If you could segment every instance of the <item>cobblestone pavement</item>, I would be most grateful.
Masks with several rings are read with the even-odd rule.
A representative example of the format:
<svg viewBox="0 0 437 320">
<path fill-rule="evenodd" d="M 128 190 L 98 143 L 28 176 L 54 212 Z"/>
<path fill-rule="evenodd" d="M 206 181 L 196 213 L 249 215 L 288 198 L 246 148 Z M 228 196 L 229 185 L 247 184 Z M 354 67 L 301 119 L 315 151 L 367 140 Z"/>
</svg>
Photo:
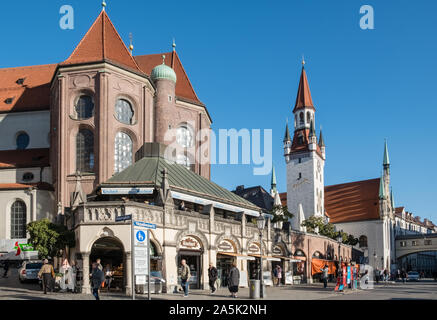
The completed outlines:
<svg viewBox="0 0 437 320">
<path fill-rule="evenodd" d="M 437 282 L 430 280 L 424 280 L 416 283 L 392 283 L 375 285 L 375 288 L 371 290 L 348 290 L 343 293 L 334 292 L 334 284 L 329 284 L 327 289 L 324 289 L 322 284 L 306 284 L 290 286 L 276 287 L 267 287 L 266 292 L 266 300 L 398 300 L 437 299 Z M 44 295 L 42 291 L 37 283 L 19 283 L 17 269 L 11 269 L 8 278 L 0 278 L 0 300 L 95 300 L 91 294 L 79 294 L 55 292 Z M 214 295 L 210 295 L 208 290 L 192 290 L 188 298 L 183 298 L 181 294 L 152 294 L 152 300 L 220 300 L 231 299 L 227 288 L 220 288 Z M 130 300 L 132 298 L 121 293 L 104 293 L 101 294 L 101 300 Z M 238 299 L 249 299 L 249 288 L 240 288 L 238 295 Z M 137 300 L 144 300 L 147 298 L 142 295 L 136 295 Z"/>
</svg>

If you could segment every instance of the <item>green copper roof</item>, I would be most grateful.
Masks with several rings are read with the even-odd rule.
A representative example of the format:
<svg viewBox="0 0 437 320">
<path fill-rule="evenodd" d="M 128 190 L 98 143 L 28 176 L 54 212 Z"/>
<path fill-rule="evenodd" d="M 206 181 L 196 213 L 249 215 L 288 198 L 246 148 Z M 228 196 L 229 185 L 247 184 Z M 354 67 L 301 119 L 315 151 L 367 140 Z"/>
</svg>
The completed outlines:
<svg viewBox="0 0 437 320">
<path fill-rule="evenodd" d="M 284 143 L 286 141 L 291 141 L 289 130 L 288 126 L 288 122 L 287 121 L 286 127 L 284 139 Z"/>
<path fill-rule="evenodd" d="M 168 182 L 172 190 L 217 201 L 228 203 L 232 205 L 243 206 L 250 209 L 259 211 L 260 209 L 248 201 L 226 189 L 195 173 L 184 166 L 164 159 L 165 158 L 154 156 L 156 157 L 144 157 L 126 169 L 116 174 L 108 180 L 100 185 L 103 187 L 112 187 L 117 186 L 119 187 L 128 185 L 131 187 L 155 187 L 160 188 L 162 179 L 162 172 L 165 167 L 168 173 Z"/>
<path fill-rule="evenodd" d="M 388 152 L 387 141 L 385 141 L 384 152 L 383 166 L 384 165 L 390 165 Z"/>
<path fill-rule="evenodd" d="M 386 199 L 384 183 L 384 176 L 383 173 L 380 180 L 379 197 L 381 199 Z"/>
<path fill-rule="evenodd" d="M 321 147 L 325 147 L 324 138 L 323 140 L 322 130 L 320 130 L 319 146 Z"/>
<path fill-rule="evenodd" d="M 272 172 L 271 181 L 271 185 L 272 191 L 273 189 L 276 193 L 276 179 L 275 168 L 273 165 Z"/>
<path fill-rule="evenodd" d="M 156 66 L 152 71 L 151 75 L 151 79 L 154 81 L 158 79 L 165 79 L 170 80 L 176 83 L 177 78 L 176 74 L 172 68 L 166 65 L 164 61 L 161 65 Z"/>
<path fill-rule="evenodd" d="M 314 123 L 312 119 L 310 125 L 309 137 L 314 136 L 316 135 L 314 127 Z"/>
</svg>

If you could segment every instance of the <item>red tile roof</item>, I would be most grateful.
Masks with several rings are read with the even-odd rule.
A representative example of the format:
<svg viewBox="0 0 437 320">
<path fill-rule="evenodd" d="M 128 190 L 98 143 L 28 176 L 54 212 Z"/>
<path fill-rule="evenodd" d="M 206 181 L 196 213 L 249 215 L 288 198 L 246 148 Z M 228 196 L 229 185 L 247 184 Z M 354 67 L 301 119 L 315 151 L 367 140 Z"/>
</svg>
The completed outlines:
<svg viewBox="0 0 437 320">
<path fill-rule="evenodd" d="M 102 11 L 93 24 L 68 59 L 60 65 L 76 64 L 108 60 L 137 71 L 141 71 L 136 62 L 123 42 L 121 38 L 105 11 Z"/>
<path fill-rule="evenodd" d="M 4 183 L 0 184 L 0 190 L 19 190 L 28 189 L 34 187 L 35 187 L 40 190 L 43 190 L 54 191 L 54 189 L 52 185 L 48 183 L 44 182 L 40 182 L 38 183 L 23 184 L 15 183 Z"/>
<path fill-rule="evenodd" d="M 12 150 L 0 151 L 0 169 L 14 168 L 33 167 L 42 167 L 49 166 L 49 149 L 45 148 L 39 149 Z"/>
<path fill-rule="evenodd" d="M 173 68 L 175 72 L 177 77 L 176 88 L 176 96 L 178 96 L 192 101 L 197 103 L 201 103 L 200 102 L 186 73 L 184 69 L 177 53 L 175 52 L 169 52 L 165 53 L 147 55 L 135 56 L 136 61 L 143 72 L 150 75 L 154 67 L 162 63 L 162 55 L 165 55 L 165 63 Z"/>
<path fill-rule="evenodd" d="M 50 102 L 50 83 L 57 65 L 55 64 L 51 64 L 47 65 L 21 67 L 0 69 L 0 113 L 5 112 L 35 111 L 40 110 L 49 110 Z M 8 104 L 5 102 L 9 98 L 13 98 L 12 103 Z M 24 79 L 23 85 L 16 82 L 20 79 Z"/>
<path fill-rule="evenodd" d="M 329 218 L 331 223 L 335 223 L 368 220 L 379 219 L 379 190 L 380 178 L 368 180 L 329 186 L 325 187 L 325 209 Z"/>
<path fill-rule="evenodd" d="M 305 108 L 305 107 L 313 109 L 315 109 L 313 103 L 306 73 L 305 69 L 303 66 L 300 79 L 297 96 L 296 99 L 295 107 L 293 111 L 294 112 L 299 109 Z"/>
<path fill-rule="evenodd" d="M 291 148 L 291 153 L 302 152 L 310 151 L 309 150 L 309 129 L 303 129 L 299 130 L 295 130 Z M 316 148 L 316 150 L 320 157 L 322 157 L 322 153 L 319 145 L 317 143 Z M 301 134 L 303 137 L 303 143 L 301 144 L 298 143 L 299 139 L 298 138 Z"/>
</svg>

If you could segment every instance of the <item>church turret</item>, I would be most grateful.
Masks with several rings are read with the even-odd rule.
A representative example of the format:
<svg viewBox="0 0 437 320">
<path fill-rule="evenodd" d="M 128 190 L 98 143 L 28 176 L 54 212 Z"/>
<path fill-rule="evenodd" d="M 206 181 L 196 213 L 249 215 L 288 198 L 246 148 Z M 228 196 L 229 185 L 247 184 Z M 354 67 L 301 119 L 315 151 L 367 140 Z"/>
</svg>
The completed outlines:
<svg viewBox="0 0 437 320">
<path fill-rule="evenodd" d="M 276 179 L 275 168 L 273 165 L 272 171 L 271 182 L 271 186 L 270 193 L 273 198 L 277 192 L 276 183 Z"/>
<path fill-rule="evenodd" d="M 316 133 L 314 127 L 314 122 L 312 119 L 310 123 L 309 138 L 309 150 L 311 151 L 315 151 L 317 147 L 317 140 Z"/>
<path fill-rule="evenodd" d="M 284 154 L 286 161 L 286 163 L 288 163 L 290 159 L 291 145 L 291 141 L 288 124 L 288 122 L 287 120 L 286 127 L 283 143 L 284 145 Z"/>
<path fill-rule="evenodd" d="M 388 151 L 387 140 L 385 140 L 384 150 L 383 161 L 384 178 L 387 185 L 387 189 L 390 184 L 390 164 Z"/>
<path fill-rule="evenodd" d="M 324 160 L 326 156 L 325 153 L 325 145 L 322 133 L 322 130 L 320 130 L 319 145 L 319 147 L 321 151 L 323 158 Z"/>
</svg>

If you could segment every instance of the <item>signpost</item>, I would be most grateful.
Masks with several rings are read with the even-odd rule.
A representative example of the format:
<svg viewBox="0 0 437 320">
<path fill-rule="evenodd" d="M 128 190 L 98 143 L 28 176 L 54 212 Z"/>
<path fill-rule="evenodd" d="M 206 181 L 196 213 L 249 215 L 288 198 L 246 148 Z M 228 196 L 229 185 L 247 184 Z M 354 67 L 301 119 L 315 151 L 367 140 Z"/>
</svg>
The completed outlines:
<svg viewBox="0 0 437 320">
<path fill-rule="evenodd" d="M 116 222 L 131 220 L 131 249 L 132 259 L 131 263 L 132 275 L 132 299 L 135 300 L 135 285 L 138 284 L 145 285 L 147 280 L 148 296 L 148 300 L 151 300 L 150 295 L 150 229 L 156 229 L 156 224 L 133 220 L 131 215 L 127 215 L 125 216 L 120 216 L 115 219 Z"/>
</svg>

